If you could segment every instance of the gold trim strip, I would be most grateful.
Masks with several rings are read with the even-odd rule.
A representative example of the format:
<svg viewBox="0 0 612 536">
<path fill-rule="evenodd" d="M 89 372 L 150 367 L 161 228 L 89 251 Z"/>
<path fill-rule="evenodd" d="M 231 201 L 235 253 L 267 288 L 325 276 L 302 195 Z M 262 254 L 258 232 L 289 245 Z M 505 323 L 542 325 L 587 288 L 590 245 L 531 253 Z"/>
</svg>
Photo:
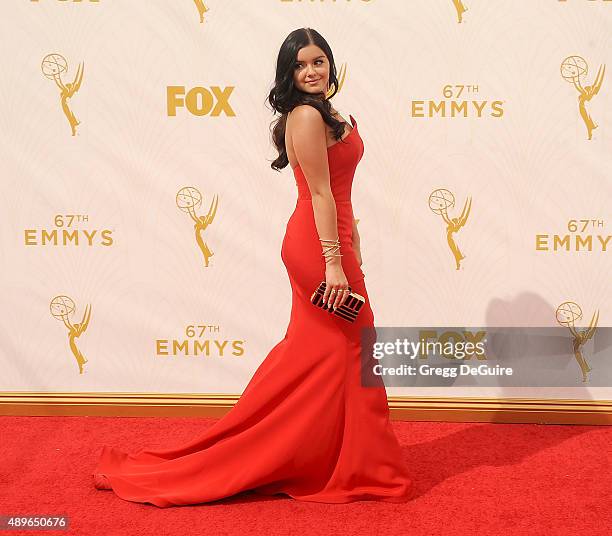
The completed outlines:
<svg viewBox="0 0 612 536">
<path fill-rule="evenodd" d="M 74 392 L 15 392 L 0 392 L 0 415 L 43 416 L 95 416 L 222 417 L 233 407 L 241 395 L 184 393 Z M 612 425 L 612 400 L 457 397 L 403 397 L 393 396 L 388 398 L 391 416 L 393 420 L 424 421 L 521 423 Z"/>
</svg>

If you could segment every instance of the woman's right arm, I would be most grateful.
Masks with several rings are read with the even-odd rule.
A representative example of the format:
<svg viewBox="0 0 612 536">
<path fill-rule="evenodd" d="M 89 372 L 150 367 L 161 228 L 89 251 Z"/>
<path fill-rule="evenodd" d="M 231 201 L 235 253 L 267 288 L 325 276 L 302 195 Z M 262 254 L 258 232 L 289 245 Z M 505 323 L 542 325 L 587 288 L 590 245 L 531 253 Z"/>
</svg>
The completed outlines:
<svg viewBox="0 0 612 536">
<path fill-rule="evenodd" d="M 329 239 L 334 240 L 338 238 L 337 217 L 335 201 L 331 189 L 328 161 L 326 127 L 322 117 L 318 110 L 308 105 L 299 105 L 291 112 L 292 128 L 292 141 L 297 160 L 308 184 L 312 199 L 313 212 L 316 226 L 320 239 Z M 330 302 L 334 308 L 339 307 L 346 300 L 348 293 L 342 291 L 349 286 L 341 264 L 341 257 L 331 257 L 326 259 L 326 289 L 324 297 L 325 304 L 332 289 L 337 291 L 332 295 Z"/>
</svg>

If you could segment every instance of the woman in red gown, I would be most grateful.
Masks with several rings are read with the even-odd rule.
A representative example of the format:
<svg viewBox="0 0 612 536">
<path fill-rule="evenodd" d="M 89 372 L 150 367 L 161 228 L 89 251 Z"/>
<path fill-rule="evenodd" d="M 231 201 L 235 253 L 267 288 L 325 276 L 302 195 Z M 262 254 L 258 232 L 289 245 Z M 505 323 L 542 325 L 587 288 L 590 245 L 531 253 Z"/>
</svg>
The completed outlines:
<svg viewBox="0 0 612 536">
<path fill-rule="evenodd" d="M 361 351 L 370 348 L 376 338 L 372 313 L 362 271 L 358 239 L 351 202 L 351 189 L 355 170 L 365 150 L 353 115 L 350 126 L 332 109 L 327 94 L 328 87 L 337 86 L 333 56 L 327 42 L 313 29 L 299 29 L 288 35 L 278 55 L 276 85 L 268 97 L 276 111 L 286 108 L 273 133 L 280 156 L 271 164 L 274 169 L 292 165 L 298 195 L 295 209 L 288 222 L 280 253 L 292 287 L 292 309 L 285 337 L 272 348 L 253 376 L 233 409 L 191 442 L 162 450 L 142 449 L 132 454 L 105 445 L 93 477 L 97 489 L 111 489 L 122 499 L 164 507 L 210 502 L 248 490 L 262 495 L 285 494 L 297 500 L 331 503 L 343 503 L 361 500 L 404 502 L 411 498 L 412 484 L 403 461 L 401 449 L 391 427 L 385 385 L 374 378 L 362 386 Z M 326 297 L 330 304 L 342 304 L 348 287 L 367 299 L 353 324 L 311 304 L 310 296 L 323 279 L 327 282 Z M 341 247 L 328 249 L 321 240 L 338 239 Z"/>
</svg>

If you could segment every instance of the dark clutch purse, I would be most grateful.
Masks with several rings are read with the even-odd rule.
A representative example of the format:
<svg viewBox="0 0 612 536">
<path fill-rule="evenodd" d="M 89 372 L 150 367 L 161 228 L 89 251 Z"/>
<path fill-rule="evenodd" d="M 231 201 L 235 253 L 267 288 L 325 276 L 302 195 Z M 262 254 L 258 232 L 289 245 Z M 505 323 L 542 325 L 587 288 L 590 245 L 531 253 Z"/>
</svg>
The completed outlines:
<svg viewBox="0 0 612 536">
<path fill-rule="evenodd" d="M 313 293 L 311 297 L 311 302 L 315 305 L 333 314 L 350 322 L 354 322 L 359 312 L 365 303 L 365 298 L 357 293 L 351 291 L 345 301 L 341 306 L 334 310 L 329 307 L 330 298 L 328 298 L 328 303 L 324 305 L 323 302 L 323 298 L 326 287 L 326 282 L 322 281 L 318 287 Z"/>
</svg>

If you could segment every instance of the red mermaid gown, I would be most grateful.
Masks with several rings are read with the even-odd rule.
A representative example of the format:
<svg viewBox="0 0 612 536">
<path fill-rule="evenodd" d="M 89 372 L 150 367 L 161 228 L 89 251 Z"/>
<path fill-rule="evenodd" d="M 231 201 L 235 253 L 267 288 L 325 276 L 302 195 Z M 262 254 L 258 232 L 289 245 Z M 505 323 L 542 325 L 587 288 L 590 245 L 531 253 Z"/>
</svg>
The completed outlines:
<svg viewBox="0 0 612 536">
<path fill-rule="evenodd" d="M 400 503 L 410 499 L 412 487 L 398 442 L 390 424 L 386 390 L 381 381 L 376 387 L 362 387 L 361 382 L 361 327 L 373 327 L 373 316 L 364 282 L 364 276 L 352 247 L 352 220 L 351 188 L 356 167 L 363 155 L 364 145 L 351 114 L 352 130 L 346 137 L 327 149 L 332 191 L 336 202 L 342 266 L 352 289 L 366 298 L 366 303 L 353 324 L 310 304 L 309 299 L 316 286 L 325 278 L 325 264 L 315 223 L 309 188 L 301 168 L 294 168 L 298 197 L 295 209 L 288 222 L 281 250 L 292 288 L 292 309 L 285 337 L 273 347 L 256 371 L 235 406 L 212 426 L 188 443 L 161 450 L 142 450 L 129 454 L 105 445 L 93 477 L 97 489 L 112 489 L 120 498 L 130 501 L 151 503 L 159 507 L 203 503 L 231 496 L 245 490 L 266 495 L 285 494 L 298 500 L 340 504 L 364 499 Z M 363 344 L 372 344 L 376 339 L 375 330 L 370 329 Z"/>
</svg>

